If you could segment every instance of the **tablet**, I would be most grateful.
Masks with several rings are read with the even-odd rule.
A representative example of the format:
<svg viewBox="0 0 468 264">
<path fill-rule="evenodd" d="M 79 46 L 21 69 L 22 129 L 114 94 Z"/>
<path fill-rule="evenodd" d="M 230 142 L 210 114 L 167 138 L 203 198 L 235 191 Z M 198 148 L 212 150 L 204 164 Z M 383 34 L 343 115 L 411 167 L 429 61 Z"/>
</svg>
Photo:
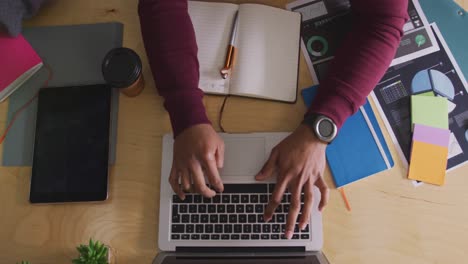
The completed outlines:
<svg viewBox="0 0 468 264">
<path fill-rule="evenodd" d="M 108 179 L 108 166 L 110 119 L 111 97 L 111 88 L 106 85 L 94 85 L 77 87 L 51 88 L 42 89 L 39 93 L 33 162 L 30 191 L 30 203 L 37 203 L 77 202 L 88 201 L 101 201 L 107 199 Z"/>
</svg>

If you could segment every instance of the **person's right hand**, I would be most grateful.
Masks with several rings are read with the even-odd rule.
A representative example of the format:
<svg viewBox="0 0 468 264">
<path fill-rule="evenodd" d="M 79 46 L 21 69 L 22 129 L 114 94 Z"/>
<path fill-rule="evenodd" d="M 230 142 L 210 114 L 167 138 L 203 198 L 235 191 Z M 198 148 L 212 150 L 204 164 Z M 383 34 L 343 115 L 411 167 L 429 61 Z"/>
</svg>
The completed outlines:
<svg viewBox="0 0 468 264">
<path fill-rule="evenodd" d="M 206 175 L 209 182 L 214 189 L 219 192 L 223 191 L 224 187 L 220 177 L 218 169 L 223 168 L 224 156 L 224 142 L 214 130 L 212 126 L 208 124 L 199 124 L 186 129 L 175 138 L 173 153 L 173 162 L 171 171 L 169 181 L 175 193 L 184 201 L 185 195 L 184 191 L 191 191 L 192 182 L 194 191 L 208 198 L 214 197 L 217 193 L 206 185 L 204 175 Z"/>
</svg>

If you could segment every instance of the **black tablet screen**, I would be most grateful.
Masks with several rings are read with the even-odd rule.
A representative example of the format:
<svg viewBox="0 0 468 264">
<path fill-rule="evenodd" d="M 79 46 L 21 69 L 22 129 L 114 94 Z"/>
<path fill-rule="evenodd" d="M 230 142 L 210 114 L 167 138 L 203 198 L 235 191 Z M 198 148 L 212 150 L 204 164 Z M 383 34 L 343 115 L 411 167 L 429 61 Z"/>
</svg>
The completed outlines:
<svg viewBox="0 0 468 264">
<path fill-rule="evenodd" d="M 58 88 L 48 88 L 41 90 L 39 95 L 33 163 L 31 182 L 30 201 L 34 203 L 88 201 L 106 200 L 107 196 L 110 116 L 111 89 L 105 85 Z"/>
</svg>

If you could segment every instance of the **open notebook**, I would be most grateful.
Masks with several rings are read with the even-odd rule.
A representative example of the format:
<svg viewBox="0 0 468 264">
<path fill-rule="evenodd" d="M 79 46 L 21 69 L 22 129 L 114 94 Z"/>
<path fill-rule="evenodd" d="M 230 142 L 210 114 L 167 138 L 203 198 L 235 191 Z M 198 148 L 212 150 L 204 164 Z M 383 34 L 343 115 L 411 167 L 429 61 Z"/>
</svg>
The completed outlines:
<svg viewBox="0 0 468 264">
<path fill-rule="evenodd" d="M 213 3 L 193 1 L 189 1 L 189 11 L 195 31 L 198 47 L 198 57 L 200 65 L 200 81 L 199 86 L 205 93 L 220 94 L 227 94 L 290 102 L 296 102 L 298 81 L 298 66 L 300 39 L 300 25 L 301 19 L 300 14 L 268 6 L 255 4 L 243 4 L 239 5 L 226 3 Z M 234 66 L 231 73 L 227 79 L 223 79 L 220 74 L 225 62 L 227 48 L 231 40 L 231 33 L 236 14 L 238 24 L 235 45 L 237 49 Z"/>
</svg>

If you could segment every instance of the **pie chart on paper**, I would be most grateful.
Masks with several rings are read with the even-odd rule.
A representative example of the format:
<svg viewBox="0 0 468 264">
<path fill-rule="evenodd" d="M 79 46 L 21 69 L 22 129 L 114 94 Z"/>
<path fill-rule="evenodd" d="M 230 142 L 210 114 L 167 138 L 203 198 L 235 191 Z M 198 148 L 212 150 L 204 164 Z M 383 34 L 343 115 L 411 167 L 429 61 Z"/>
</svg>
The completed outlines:
<svg viewBox="0 0 468 264">
<path fill-rule="evenodd" d="M 307 42 L 307 49 L 309 53 L 313 56 L 318 57 L 324 56 L 328 51 L 329 47 L 328 42 L 324 37 L 320 36 L 311 36 Z"/>
<path fill-rule="evenodd" d="M 448 100 L 453 101 L 455 95 L 455 91 L 454 86 L 450 79 L 443 73 L 439 71 L 431 69 L 427 69 L 418 72 L 412 79 L 411 88 L 412 94 L 417 94 L 432 91 L 436 94 L 447 98 Z"/>
</svg>

